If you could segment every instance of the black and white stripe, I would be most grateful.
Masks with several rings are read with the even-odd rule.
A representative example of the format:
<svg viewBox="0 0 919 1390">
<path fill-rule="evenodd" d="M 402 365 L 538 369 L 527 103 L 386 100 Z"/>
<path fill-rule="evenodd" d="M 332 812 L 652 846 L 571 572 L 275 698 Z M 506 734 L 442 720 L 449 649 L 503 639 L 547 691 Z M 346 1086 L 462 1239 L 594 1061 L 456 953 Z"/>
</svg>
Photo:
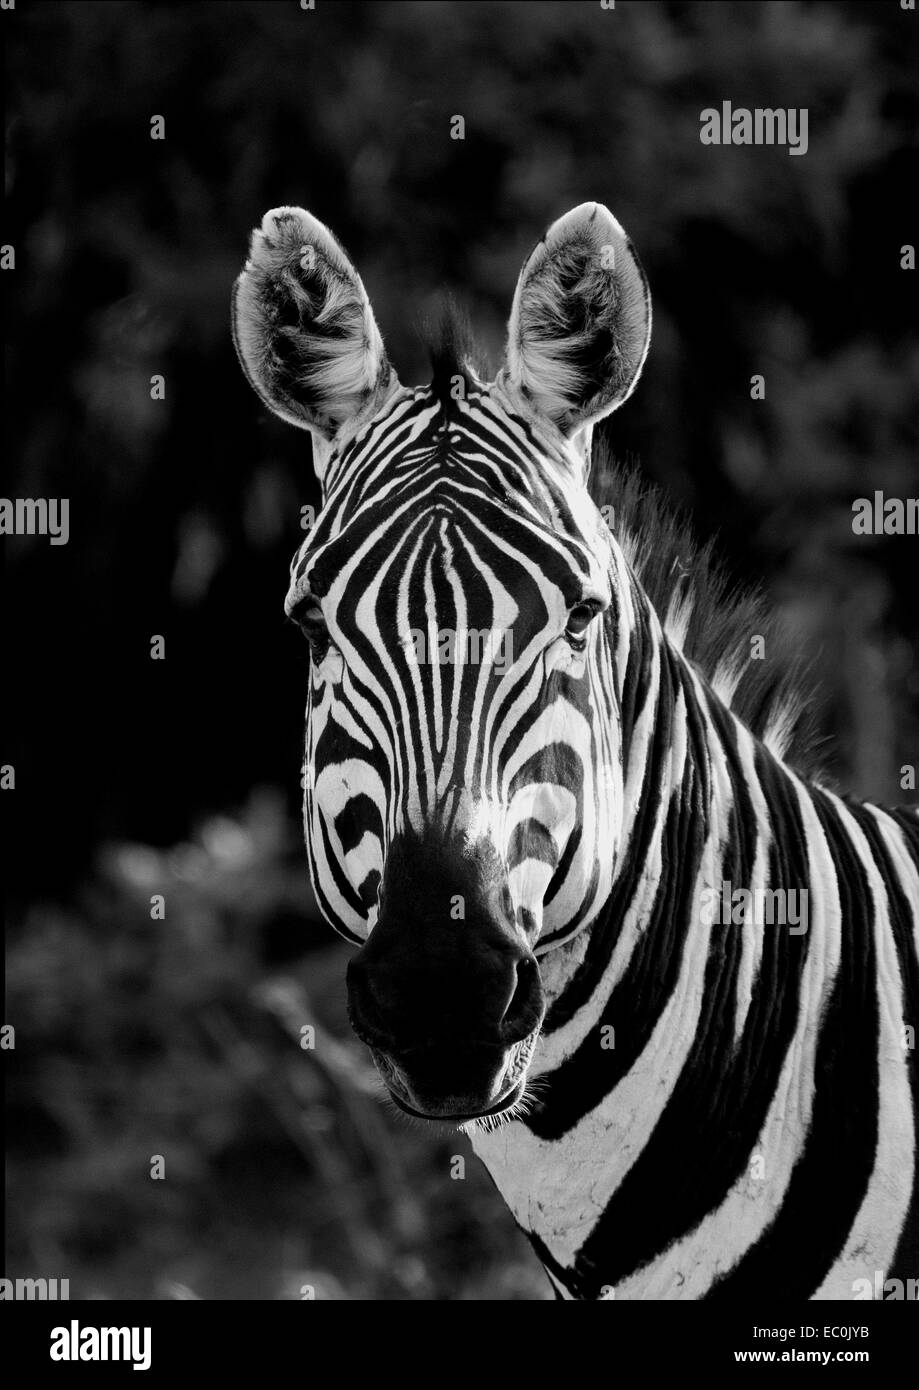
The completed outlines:
<svg viewBox="0 0 919 1390">
<path fill-rule="evenodd" d="M 236 341 L 249 379 L 272 409 L 312 431 L 324 509 L 294 562 L 287 605 L 314 645 L 305 752 L 305 826 L 312 880 L 324 915 L 349 941 L 365 943 L 375 930 L 392 843 L 447 830 L 497 868 L 521 941 L 537 954 L 547 1010 L 536 1044 L 522 1037 L 512 1058 L 538 1081 L 526 1103 L 470 1127 L 472 1142 L 564 1298 L 851 1297 L 877 1277 L 919 1280 L 919 1068 L 908 1030 L 919 1026 L 919 817 L 847 801 L 805 775 L 787 755 L 800 721 L 795 701 L 758 691 L 734 643 L 702 660 L 694 645 L 701 623 L 721 634 L 731 611 L 704 596 L 703 573 L 654 594 L 643 546 L 667 548 L 664 532 L 631 530 L 626 515 L 609 531 L 587 493 L 592 425 L 629 395 L 647 351 L 650 316 L 646 282 L 625 234 L 605 208 L 588 203 L 554 224 L 523 268 L 511 312 L 507 361 L 494 382 L 482 383 L 459 353 L 428 389 L 402 388 L 387 361 L 362 284 L 327 228 L 296 208 L 267 214 L 236 292 Z M 808 893 L 808 928 L 711 922 L 700 909 L 704 893 L 727 881 L 735 889 Z M 457 655 L 444 664 L 409 660 L 412 631 L 489 631 L 514 640 L 507 668 Z M 584 605 L 598 616 L 580 631 L 571 622 Z"/>
<path fill-rule="evenodd" d="M 919 822 L 914 814 L 855 805 L 798 778 L 736 720 L 668 642 L 652 612 L 644 612 L 629 637 L 642 677 L 641 704 L 653 712 L 640 738 L 625 738 L 630 783 L 638 787 L 613 890 L 602 912 L 578 940 L 578 959 L 543 962 L 544 981 L 554 997 L 530 1073 L 543 1077 L 535 1112 L 497 1133 L 473 1133 L 473 1144 L 564 1293 L 581 1298 L 693 1298 L 727 1296 L 853 1298 L 864 1278 L 917 1279 L 919 1216 L 916 1161 L 919 1075 L 904 1029 L 919 1013 Z M 810 930 L 797 936 L 776 925 L 703 925 L 698 908 L 701 889 L 727 880 L 736 888 L 801 887 L 810 894 Z M 602 1027 L 615 1027 L 615 1049 L 601 1048 Z"/>
<path fill-rule="evenodd" d="M 321 601 L 330 640 L 328 657 L 314 665 L 309 704 L 306 812 L 313 882 L 327 918 L 351 940 L 363 940 L 371 924 L 387 846 L 406 825 L 418 830 L 462 789 L 477 831 L 499 842 L 517 908 L 542 922 L 541 952 L 574 932 L 608 894 L 612 868 L 601 848 L 611 840 L 608 785 L 618 763 L 609 720 L 600 716 L 611 700 L 610 663 L 602 656 L 607 629 L 597 630 L 597 653 L 586 680 L 568 675 L 586 664 L 564 637 L 567 611 L 584 600 L 609 603 L 609 581 L 593 554 L 602 523 L 590 516 L 591 545 L 563 487 L 545 475 L 542 450 L 523 420 L 513 418 L 481 385 L 471 381 L 464 401 L 443 405 L 427 391 L 399 391 L 373 426 L 335 462 L 323 514 L 294 563 L 286 610 L 292 614 Z M 412 665 L 407 655 L 410 632 L 440 631 L 510 633 L 513 639 L 505 669 L 466 659 Z M 552 701 L 540 699 L 549 675 L 554 677 Z M 340 663 L 339 679 L 325 667 Z"/>
</svg>

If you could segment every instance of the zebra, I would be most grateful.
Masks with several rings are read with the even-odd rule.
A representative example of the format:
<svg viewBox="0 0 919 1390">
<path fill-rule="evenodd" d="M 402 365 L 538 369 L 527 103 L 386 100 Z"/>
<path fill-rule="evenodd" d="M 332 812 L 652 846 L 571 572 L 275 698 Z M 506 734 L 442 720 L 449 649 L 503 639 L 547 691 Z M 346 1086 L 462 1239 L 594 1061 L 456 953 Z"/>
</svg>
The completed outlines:
<svg viewBox="0 0 919 1390">
<path fill-rule="evenodd" d="M 233 337 L 244 374 L 270 411 L 310 433 L 323 507 L 293 560 L 285 608 L 311 649 L 304 755 L 304 828 L 312 885 L 324 918 L 357 949 L 347 968 L 349 1018 L 401 1111 L 465 1130 L 562 1299 L 862 1298 L 866 1283 L 919 1278 L 919 1070 L 914 1042 L 919 1012 L 919 821 L 915 809 L 884 809 L 842 796 L 808 764 L 807 694 L 791 670 L 751 658 L 751 633 L 767 632 L 755 602 L 729 597 L 712 564 L 629 475 L 611 466 L 592 430 L 633 392 L 649 349 L 651 312 L 648 283 L 628 236 L 605 205 L 585 202 L 554 222 L 523 264 L 513 297 L 504 360 L 493 380 L 479 377 L 468 337 L 454 314 L 431 346 L 431 384 L 403 387 L 389 361 L 364 286 L 345 250 L 323 223 L 296 206 L 266 213 L 234 290 Z M 755 905 L 797 893 L 808 911 L 781 923 Z M 591 462 L 604 469 L 607 507 L 590 490 Z M 473 651 L 460 633 L 499 634 Z"/>
</svg>

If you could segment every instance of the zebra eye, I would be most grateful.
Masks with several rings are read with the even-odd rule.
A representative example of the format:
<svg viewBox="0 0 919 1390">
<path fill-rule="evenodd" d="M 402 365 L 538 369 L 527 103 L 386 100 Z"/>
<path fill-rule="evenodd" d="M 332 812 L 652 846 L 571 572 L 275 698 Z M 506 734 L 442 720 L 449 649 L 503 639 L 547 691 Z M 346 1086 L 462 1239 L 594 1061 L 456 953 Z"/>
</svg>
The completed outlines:
<svg viewBox="0 0 919 1390">
<path fill-rule="evenodd" d="M 309 599 L 292 613 L 292 617 L 308 640 L 312 655 L 318 660 L 322 660 L 329 643 L 328 632 L 320 606 L 315 599 Z"/>
<path fill-rule="evenodd" d="M 578 638 L 583 635 L 595 615 L 596 610 L 592 605 L 581 603 L 576 605 L 570 610 L 566 631 L 568 636 Z"/>
</svg>

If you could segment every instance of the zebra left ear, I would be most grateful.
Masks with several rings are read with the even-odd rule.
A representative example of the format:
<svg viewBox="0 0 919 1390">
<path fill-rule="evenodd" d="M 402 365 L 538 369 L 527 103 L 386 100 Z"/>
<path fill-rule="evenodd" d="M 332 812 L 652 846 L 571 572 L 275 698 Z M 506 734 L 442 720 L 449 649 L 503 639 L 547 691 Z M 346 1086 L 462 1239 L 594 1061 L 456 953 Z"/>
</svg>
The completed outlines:
<svg viewBox="0 0 919 1390">
<path fill-rule="evenodd" d="M 396 383 L 364 286 L 344 250 L 326 226 L 300 207 L 280 207 L 268 212 L 252 235 L 249 259 L 234 288 L 233 311 L 234 342 L 246 376 L 266 405 L 282 418 L 327 442 Z"/>
<path fill-rule="evenodd" d="M 623 228 L 603 204 L 585 202 L 555 222 L 528 258 L 519 277 L 510 317 L 504 374 L 508 385 L 520 391 L 538 412 L 547 417 L 568 437 L 619 407 L 635 387 L 649 346 L 651 320 L 650 296 L 642 267 Z"/>
</svg>

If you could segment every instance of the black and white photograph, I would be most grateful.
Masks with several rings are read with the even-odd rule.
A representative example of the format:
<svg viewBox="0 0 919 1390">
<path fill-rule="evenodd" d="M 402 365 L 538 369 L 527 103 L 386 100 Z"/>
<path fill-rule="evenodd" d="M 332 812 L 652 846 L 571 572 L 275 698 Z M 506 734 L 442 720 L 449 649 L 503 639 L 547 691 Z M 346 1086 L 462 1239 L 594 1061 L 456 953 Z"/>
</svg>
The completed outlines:
<svg viewBox="0 0 919 1390">
<path fill-rule="evenodd" d="M 919 218 L 919 12 L 907 0 L 1 0 L 7 169 L 0 255 L 5 351 L 2 791 L 6 986 L 0 1045 L 6 1100 L 5 1314 L 26 1373 L 129 1373 L 196 1364 L 167 1329 L 204 1327 L 209 1312 L 175 1303 L 311 1304 L 278 1317 L 293 1347 L 324 1324 L 318 1302 L 607 1302 L 612 1338 L 639 1337 L 661 1371 L 756 1362 L 883 1365 L 916 1319 L 884 1304 L 919 1303 Z"/>
</svg>

